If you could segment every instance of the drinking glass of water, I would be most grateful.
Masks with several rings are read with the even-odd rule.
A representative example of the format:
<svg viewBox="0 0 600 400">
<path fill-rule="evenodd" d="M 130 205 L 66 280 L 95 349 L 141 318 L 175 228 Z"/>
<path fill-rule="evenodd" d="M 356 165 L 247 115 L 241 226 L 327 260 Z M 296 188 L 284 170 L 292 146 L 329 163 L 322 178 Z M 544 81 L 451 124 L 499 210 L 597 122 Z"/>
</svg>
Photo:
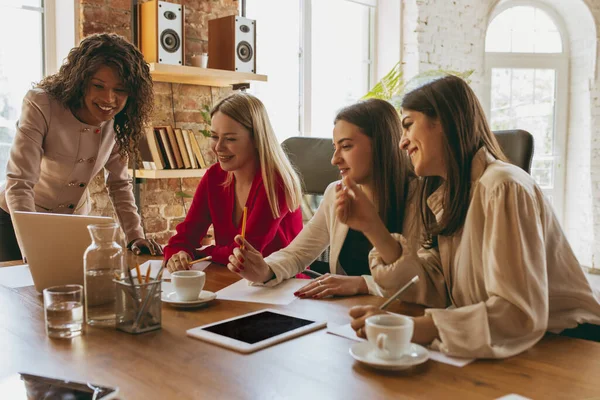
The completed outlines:
<svg viewBox="0 0 600 400">
<path fill-rule="evenodd" d="M 43 290 L 46 330 L 48 336 L 55 338 L 72 338 L 82 334 L 83 318 L 83 306 L 82 302 L 83 294 L 83 287 L 80 285 L 63 285 L 48 288 Z"/>
</svg>

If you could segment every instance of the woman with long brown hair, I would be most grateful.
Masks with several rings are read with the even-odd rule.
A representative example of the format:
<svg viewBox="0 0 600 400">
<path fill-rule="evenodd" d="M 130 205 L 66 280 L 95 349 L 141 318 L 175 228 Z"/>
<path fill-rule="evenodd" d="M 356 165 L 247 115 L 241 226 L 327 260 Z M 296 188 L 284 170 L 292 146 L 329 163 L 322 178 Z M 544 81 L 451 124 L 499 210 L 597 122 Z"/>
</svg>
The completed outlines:
<svg viewBox="0 0 600 400">
<path fill-rule="evenodd" d="M 448 355 L 483 358 L 503 358 L 517 354 L 533 346 L 547 331 L 600 341 L 600 294 L 591 288 L 562 230 L 549 202 L 531 176 L 516 166 L 508 163 L 487 123 L 481 105 L 467 83 L 455 76 L 447 76 L 424 85 L 407 94 L 402 103 L 403 138 L 400 146 L 409 156 L 417 174 L 423 179 L 420 200 L 421 217 L 426 232 L 418 258 L 406 253 L 405 246 L 410 239 L 394 234 L 397 240 L 375 249 L 369 257 L 376 281 L 396 289 L 418 274 L 421 280 L 402 300 L 408 301 L 442 302 L 441 307 L 426 310 L 425 316 L 415 318 L 413 342 L 428 344 Z M 368 225 L 368 216 L 374 214 L 356 186 L 350 185 L 356 196 L 345 195 L 341 200 L 339 215 L 358 209 L 363 224 Z M 362 337 L 365 318 L 380 312 L 375 306 L 354 307 L 350 313 L 354 320 L 351 325 Z M 390 280 L 389 270 L 395 271 L 395 278 Z M 386 270 L 385 279 L 379 274 Z"/>
<path fill-rule="evenodd" d="M 58 73 L 45 78 L 25 96 L 7 168 L 6 184 L 0 190 L 0 229 L 3 238 L 0 244 L 0 259 L 17 259 L 21 257 L 9 213 L 16 211 L 31 211 L 68 214 L 89 214 L 91 206 L 87 187 L 92 178 L 105 168 L 106 185 L 120 223 L 126 235 L 129 247 L 137 253 L 147 248 L 151 254 L 162 254 L 162 248 L 152 240 L 145 239 L 132 190 L 132 183 L 127 171 L 127 158 L 136 154 L 138 142 L 143 132 L 142 125 L 149 119 L 153 103 L 153 87 L 148 66 L 140 52 L 122 37 L 115 34 L 100 34 L 87 37 L 76 47 L 72 49 Z"/>
<path fill-rule="evenodd" d="M 341 176 L 345 179 L 351 179 L 361 186 L 366 198 L 377 211 L 375 217 L 378 225 L 387 231 L 402 233 L 412 236 L 419 226 L 415 222 L 415 209 L 409 198 L 415 198 L 416 181 L 407 157 L 399 149 L 401 129 L 398 113 L 389 103 L 382 100 L 372 99 L 351 105 L 341 110 L 334 119 L 333 138 L 334 153 L 331 163 L 339 168 Z M 345 296 L 366 293 L 381 295 L 385 293 L 373 282 L 368 263 L 368 254 L 380 237 L 372 237 L 369 232 L 362 232 L 352 229 L 335 215 L 335 203 L 341 189 L 341 181 L 331 183 L 325 192 L 323 200 L 316 213 L 295 240 L 287 247 L 264 258 L 240 237 L 235 238 L 239 244 L 245 243 L 245 249 L 234 248 L 234 254 L 229 260 L 229 269 L 257 284 L 275 285 L 286 279 L 291 278 L 309 265 L 329 246 L 330 250 L 329 265 L 330 273 L 311 282 L 294 294 L 300 298 L 321 298 L 333 295 Z"/>
</svg>

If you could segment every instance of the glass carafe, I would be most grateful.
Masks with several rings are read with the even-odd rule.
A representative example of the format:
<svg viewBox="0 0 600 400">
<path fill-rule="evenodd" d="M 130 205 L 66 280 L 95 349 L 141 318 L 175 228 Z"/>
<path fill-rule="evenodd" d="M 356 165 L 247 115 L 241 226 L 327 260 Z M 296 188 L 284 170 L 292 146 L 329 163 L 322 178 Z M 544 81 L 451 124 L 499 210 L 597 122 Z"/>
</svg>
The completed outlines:
<svg viewBox="0 0 600 400">
<path fill-rule="evenodd" d="M 115 241 L 119 226 L 117 223 L 103 224 L 87 225 L 92 239 L 92 242 L 84 254 L 84 299 L 86 323 L 90 325 L 109 326 L 115 326 L 116 308 L 116 286 L 114 281 L 115 277 L 121 274 L 123 262 L 123 248 Z"/>
</svg>

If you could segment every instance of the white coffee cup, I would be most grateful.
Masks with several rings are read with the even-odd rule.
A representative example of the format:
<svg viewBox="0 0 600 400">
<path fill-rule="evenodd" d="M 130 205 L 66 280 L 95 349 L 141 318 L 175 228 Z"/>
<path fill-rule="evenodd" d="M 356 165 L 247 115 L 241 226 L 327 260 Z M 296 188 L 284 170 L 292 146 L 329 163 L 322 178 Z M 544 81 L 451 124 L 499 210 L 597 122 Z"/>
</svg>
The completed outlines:
<svg viewBox="0 0 600 400">
<path fill-rule="evenodd" d="M 376 349 L 376 356 L 385 360 L 393 360 L 401 357 L 410 350 L 412 335 L 413 335 L 414 325 L 412 318 L 404 316 L 392 314 L 382 314 L 369 317 L 365 322 L 367 339 Z"/>
<path fill-rule="evenodd" d="M 189 270 L 185 271 L 178 271 L 171 273 L 171 280 L 175 289 L 177 298 L 181 301 L 193 301 L 198 299 L 206 280 L 206 274 L 202 271 Z"/>
<path fill-rule="evenodd" d="M 201 54 L 197 54 L 192 56 L 192 65 L 196 67 L 205 68 L 207 68 L 208 62 L 208 55 L 207 53 L 203 53 Z"/>
</svg>

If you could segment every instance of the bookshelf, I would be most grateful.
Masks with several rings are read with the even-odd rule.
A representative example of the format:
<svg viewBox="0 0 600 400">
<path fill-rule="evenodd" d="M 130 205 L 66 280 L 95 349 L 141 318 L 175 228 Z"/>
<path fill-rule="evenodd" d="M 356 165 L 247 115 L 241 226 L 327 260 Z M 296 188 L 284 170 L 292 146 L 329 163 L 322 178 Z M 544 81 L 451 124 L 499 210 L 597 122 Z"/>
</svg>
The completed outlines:
<svg viewBox="0 0 600 400">
<path fill-rule="evenodd" d="M 187 66 L 172 65 L 156 63 L 149 63 L 151 75 L 154 81 L 161 82 L 168 82 L 208 86 L 219 87 L 226 87 L 234 84 L 245 83 L 253 81 L 258 81 L 267 82 L 267 76 L 258 74 L 212 69 Z"/>
<path fill-rule="evenodd" d="M 156 170 L 140 169 L 136 169 L 136 178 L 153 179 L 181 178 L 187 178 L 202 177 L 208 169 L 168 169 Z M 133 177 L 133 170 L 128 168 L 128 173 Z"/>
</svg>

